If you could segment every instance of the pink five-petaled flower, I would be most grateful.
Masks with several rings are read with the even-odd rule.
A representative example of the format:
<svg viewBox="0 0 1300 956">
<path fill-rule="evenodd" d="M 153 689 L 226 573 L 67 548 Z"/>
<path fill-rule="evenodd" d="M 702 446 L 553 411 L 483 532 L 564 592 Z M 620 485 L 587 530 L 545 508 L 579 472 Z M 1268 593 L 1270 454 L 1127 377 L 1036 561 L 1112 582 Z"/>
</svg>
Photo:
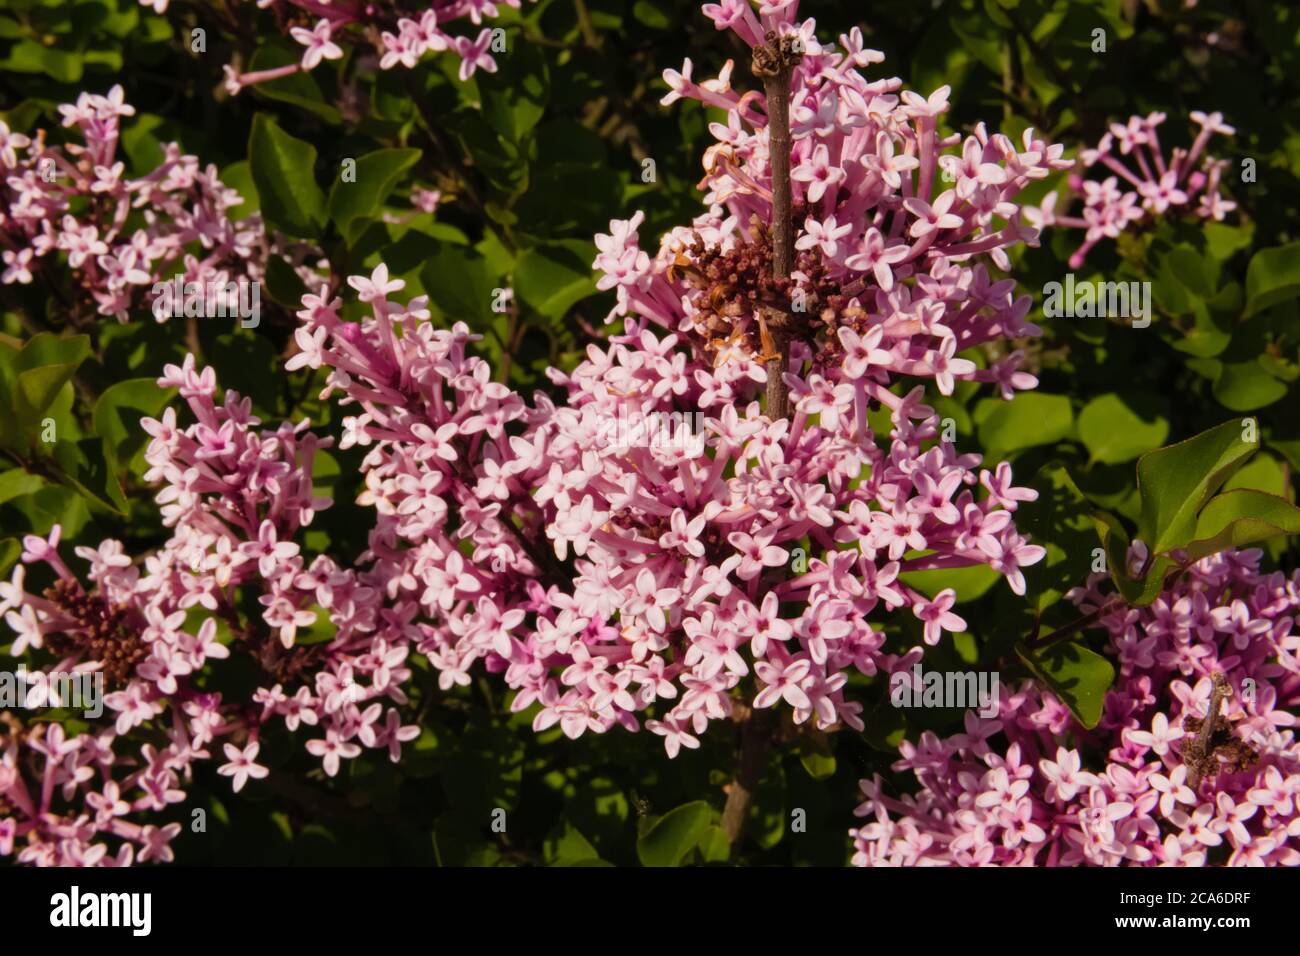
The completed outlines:
<svg viewBox="0 0 1300 956">
<path fill-rule="evenodd" d="M 860 251 L 850 256 L 844 262 L 848 268 L 863 271 L 872 271 L 881 289 L 887 292 L 892 291 L 894 284 L 894 275 L 890 266 L 907 258 L 910 250 L 906 242 L 898 242 L 887 246 L 883 236 L 879 230 L 872 226 L 864 235 Z"/>
<path fill-rule="evenodd" d="M 391 292 L 398 291 L 405 287 L 404 279 L 390 279 L 387 264 L 381 263 L 375 267 L 369 278 L 358 276 L 352 276 L 348 278 L 348 284 L 358 292 L 358 298 L 363 302 L 370 302 L 384 299 Z"/>
<path fill-rule="evenodd" d="M 441 566 L 435 562 L 430 564 L 424 573 L 427 586 L 424 597 L 425 602 L 434 603 L 445 612 L 450 610 L 457 599 L 457 592 L 466 593 L 477 593 L 482 589 L 478 579 L 466 569 L 465 561 L 459 551 L 453 550 L 441 561 Z"/>
<path fill-rule="evenodd" d="M 333 729 L 327 731 L 325 739 L 314 739 L 307 742 L 306 749 L 315 756 L 321 757 L 326 774 L 331 777 L 336 776 L 338 772 L 341 758 L 353 758 L 361 752 L 361 748 L 357 745 L 341 738 Z"/>
<path fill-rule="evenodd" d="M 1045 792 L 1045 798 L 1050 801 L 1072 801 L 1078 792 L 1094 783 L 1097 779 L 1094 774 L 1081 770 L 1081 759 L 1077 750 L 1068 750 L 1058 745 L 1055 762 L 1044 758 L 1039 763 L 1040 772 L 1048 782 Z"/>
<path fill-rule="evenodd" d="M 1025 595 L 1026 583 L 1021 569 L 1036 563 L 1046 555 L 1046 551 L 1042 546 L 1030 544 L 1018 535 L 1010 534 L 1005 539 L 995 542 L 988 542 L 982 538 L 979 547 L 990 559 L 990 567 L 1004 575 L 1014 592 L 1019 595 Z"/>
<path fill-rule="evenodd" d="M 969 376 L 977 369 L 973 361 L 954 357 L 957 345 L 955 337 L 949 335 L 942 339 L 938 350 L 927 352 L 926 359 L 934 375 L 940 394 L 951 395 L 955 387 L 954 376 Z"/>
<path fill-rule="evenodd" d="M 791 178 L 796 181 L 807 183 L 806 193 L 809 203 L 818 203 L 830 188 L 845 180 L 847 174 L 842 167 L 830 165 L 828 147 L 824 144 L 819 144 L 814 148 L 811 158 L 791 171 Z"/>
<path fill-rule="evenodd" d="M 956 592 L 950 588 L 942 591 L 931 601 L 918 601 L 913 604 L 913 614 L 924 623 L 924 637 L 925 643 L 933 646 L 938 644 L 943 630 L 958 633 L 966 629 L 968 623 L 950 610 L 956 602 Z"/>
<path fill-rule="evenodd" d="M 893 356 L 889 351 L 879 348 L 883 335 L 883 327 L 875 326 L 862 335 L 847 327 L 841 326 L 838 331 L 838 337 L 845 354 L 842 369 L 845 376 L 851 380 L 860 379 L 866 375 L 871 366 L 887 366 L 892 362 Z"/>
<path fill-rule="evenodd" d="M 175 855 L 170 845 L 171 841 L 181 832 L 181 824 L 173 823 L 161 827 L 147 825 L 142 829 L 141 838 L 144 844 L 140 851 L 138 858 L 140 862 L 156 861 L 160 863 L 173 862 Z M 0 855 L 4 850 L 0 849 Z"/>
<path fill-rule="evenodd" d="M 279 541 L 275 525 L 269 520 L 263 520 L 259 528 L 256 541 L 246 542 L 240 546 L 240 552 L 248 558 L 257 560 L 259 573 L 266 578 L 273 575 L 280 561 L 297 556 L 300 547 L 295 543 Z"/>
<path fill-rule="evenodd" d="M 1184 737 L 1184 732 L 1180 727 L 1172 726 L 1164 713 L 1157 713 L 1153 718 L 1150 732 L 1138 730 L 1126 730 L 1127 739 L 1142 746 L 1150 748 L 1157 756 L 1164 757 L 1170 753 L 1172 744 Z"/>
<path fill-rule="evenodd" d="M 754 707 L 761 709 L 772 706 L 779 700 L 783 699 L 791 706 L 797 709 L 805 709 L 811 707 L 811 700 L 802 685 L 807 682 L 811 664 L 806 658 L 789 662 L 783 665 L 760 660 L 755 666 L 756 674 L 766 685 L 754 699 Z"/>
<path fill-rule="evenodd" d="M 498 65 L 488 52 L 492 45 L 494 30 L 485 28 L 473 42 L 468 37 L 456 37 L 452 45 L 462 59 L 459 71 L 459 77 L 462 82 L 467 81 L 478 68 L 490 73 L 495 73 Z"/>
<path fill-rule="evenodd" d="M 222 747 L 228 762 L 217 769 L 220 775 L 233 778 L 232 789 L 237 793 L 241 790 L 249 779 L 259 780 L 267 777 L 269 770 L 255 762 L 260 750 L 260 743 L 250 742 L 241 750 L 228 742 Z"/>
<path fill-rule="evenodd" d="M 624 606 L 627 614 L 643 616 L 656 631 L 664 631 L 668 624 L 668 612 L 680 599 L 680 589 L 660 587 L 653 574 L 648 568 L 642 568 L 635 580 L 633 593 Z"/>
<path fill-rule="evenodd" d="M 762 533 L 752 536 L 744 532 L 734 532 L 728 536 L 728 541 L 737 549 L 742 559 L 736 573 L 741 580 L 748 581 L 758 576 L 764 567 L 776 567 L 784 564 L 788 555 L 787 551 L 771 543 L 771 534 Z"/>
<path fill-rule="evenodd" d="M 706 523 L 705 516 L 700 515 L 688 520 L 686 513 L 680 508 L 675 508 L 670 519 L 670 529 L 660 536 L 659 541 L 660 546 L 666 548 L 679 548 L 687 554 L 699 558 L 704 556 L 705 550 L 703 543 L 698 538 Z"/>
<path fill-rule="evenodd" d="M 958 228 L 964 223 L 963 218 L 949 211 L 958 198 L 955 190 L 947 190 L 935 199 L 932 204 L 918 198 L 910 198 L 903 201 L 904 207 L 917 217 L 909 230 L 909 235 L 918 239 L 941 230 Z"/>
<path fill-rule="evenodd" d="M 1000 462 L 993 474 L 983 470 L 980 474 L 980 482 L 989 491 L 991 499 L 999 506 L 1014 513 L 1020 501 L 1036 501 L 1039 493 L 1032 488 L 1017 488 L 1012 486 L 1012 469 L 1008 462 Z"/>
<path fill-rule="evenodd" d="M 290 33 L 294 40 L 306 47 L 302 59 L 302 69 L 311 71 L 324 59 L 334 60 L 343 57 L 343 50 L 331 41 L 331 26 L 328 20 L 321 18 L 311 30 L 299 27 L 291 28 Z"/>
<path fill-rule="evenodd" d="M 839 251 L 839 240 L 850 234 L 853 228 L 852 223 L 838 223 L 832 214 L 823 222 L 809 216 L 805 222 L 805 232 L 795 243 L 796 249 L 802 250 L 820 247 L 827 257 L 834 259 Z"/>
<path fill-rule="evenodd" d="M 1159 802 L 1160 812 L 1166 817 L 1170 817 L 1175 811 L 1178 804 L 1193 805 L 1198 801 L 1196 795 L 1186 783 L 1188 768 L 1186 764 L 1179 764 L 1167 775 L 1157 772 L 1150 775 L 1149 782 L 1153 790 L 1161 794 Z"/>
<path fill-rule="evenodd" d="M 679 725 L 675 719 L 660 721 L 651 719 L 647 721 L 646 726 L 651 732 L 664 737 L 665 750 L 669 758 L 675 758 L 682 747 L 689 749 L 699 749 L 700 743 L 697 737 L 692 734 L 685 728 Z"/>
</svg>

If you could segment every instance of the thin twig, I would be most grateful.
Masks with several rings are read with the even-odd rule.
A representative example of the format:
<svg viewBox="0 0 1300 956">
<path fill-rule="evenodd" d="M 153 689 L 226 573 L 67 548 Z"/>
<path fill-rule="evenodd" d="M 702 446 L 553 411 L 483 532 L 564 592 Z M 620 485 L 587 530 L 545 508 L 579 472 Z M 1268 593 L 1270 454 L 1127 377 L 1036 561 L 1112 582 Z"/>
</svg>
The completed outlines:
<svg viewBox="0 0 1300 956">
<path fill-rule="evenodd" d="M 773 279 L 788 279 L 792 270 L 794 254 L 792 197 L 790 171 L 791 142 L 789 119 L 791 83 L 794 69 L 802 57 L 791 36 L 781 37 L 769 31 L 765 44 L 753 48 L 752 71 L 764 84 L 769 135 L 769 156 L 773 197 L 771 230 Z M 738 703 L 736 716 L 740 737 L 740 750 L 736 775 L 728 789 L 721 827 L 732 846 L 740 842 L 753 796 L 763 776 L 771 743 L 770 715 Z M 768 418 L 774 421 L 789 417 L 788 388 L 783 378 L 790 359 L 790 313 L 788 305 L 780 309 L 768 308 L 760 319 L 767 372 L 766 402 Z"/>
<path fill-rule="evenodd" d="M 771 170 L 772 210 L 771 234 L 773 279 L 788 279 L 792 270 L 794 249 L 791 174 L 790 164 L 791 142 L 789 118 L 792 71 L 802 57 L 789 36 L 778 38 L 774 32 L 769 32 L 766 44 L 753 48 L 752 71 L 764 84 L 769 135 L 769 161 Z M 790 314 L 788 308 L 769 311 L 759 320 L 764 331 L 765 362 L 767 373 L 766 400 L 768 417 L 773 421 L 789 417 L 788 388 L 784 380 L 790 357 Z"/>
</svg>

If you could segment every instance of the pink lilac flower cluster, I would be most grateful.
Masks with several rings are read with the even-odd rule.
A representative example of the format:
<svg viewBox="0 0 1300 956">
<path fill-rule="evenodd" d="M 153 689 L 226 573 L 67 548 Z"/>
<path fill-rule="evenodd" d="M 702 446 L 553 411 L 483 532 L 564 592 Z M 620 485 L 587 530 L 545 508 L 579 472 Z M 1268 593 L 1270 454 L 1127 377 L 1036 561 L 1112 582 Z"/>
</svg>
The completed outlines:
<svg viewBox="0 0 1300 956">
<path fill-rule="evenodd" d="M 1076 723 L 1059 699 L 1030 685 L 1002 698 L 998 718 L 986 721 L 969 712 L 964 733 L 943 739 L 927 731 L 918 741 L 903 743 L 895 770 L 912 772 L 922 788 L 918 794 L 892 796 L 879 776 L 861 783 L 866 799 L 856 812 L 870 821 L 853 832 L 858 865 L 1090 865 L 1107 866 L 1300 865 L 1300 746 L 1295 737 L 1295 708 L 1300 705 L 1300 574 L 1264 573 L 1259 568 L 1260 551 L 1248 550 L 1206 557 L 1178 576 L 1154 604 L 1137 610 L 1116 602 L 1099 574 L 1070 595 L 1083 611 L 1099 609 L 1119 671 L 1098 726 L 1089 732 Z M 1185 756 L 1210 708 L 1216 678 L 1229 687 L 1207 774 Z"/>
<path fill-rule="evenodd" d="M 158 385 L 178 389 L 196 421 L 182 429 L 170 407 L 160 420 L 147 420 L 149 480 L 164 482 L 156 500 L 172 536 L 165 546 L 135 562 L 116 540 L 74 550 L 89 565 L 84 585 L 58 554 L 59 527 L 46 539 L 29 535 L 11 581 L 0 585 L 0 614 L 16 637 L 10 653 L 31 660 L 42 654 L 46 672 L 102 672 L 109 717 L 102 727 L 71 736 L 58 723 L 0 724 L 0 855 L 39 865 L 110 864 L 171 860 L 179 823 L 160 827 L 132 819 L 183 802 L 196 763 L 225 755 L 218 772 L 232 778 L 234 790 L 269 773 L 258 761 L 260 732 L 271 721 L 313 728 L 316 736 L 305 745 L 331 775 L 364 747 L 387 748 L 394 762 L 418 729 L 402 725 L 395 706 L 407 702 L 401 686 L 410 674 L 404 665 L 416 626 L 379 607 L 376 588 L 322 556 L 309 562 L 292 538 L 330 501 L 314 496 L 311 476 L 315 451 L 330 444 L 299 425 L 262 431 L 247 399 L 230 390 L 218 405 L 214 373 L 196 371 L 191 357 L 182 367 L 169 366 Z M 227 700 L 212 687 L 233 651 L 251 658 L 267 677 L 250 700 Z M 340 632 L 328 645 L 296 646 L 295 638 L 324 614 Z M 256 593 L 262 619 L 245 622 L 236 608 L 239 591 Z M 30 566 L 41 564 L 54 573 L 52 585 L 28 594 Z"/>
<path fill-rule="evenodd" d="M 819 234 L 825 273 L 860 317 L 839 327 L 830 359 L 815 359 L 801 342 L 788 375 L 797 408 L 791 420 L 770 421 L 753 399 L 766 374 L 753 355 L 714 356 L 697 321 L 706 295 L 671 271 L 688 242 L 735 250 L 745 217 L 770 218 L 765 129 L 754 94 L 735 95 L 724 79 L 697 87 L 685 74 L 668 76 L 676 95 L 697 96 L 731 114 L 708 161 L 709 213 L 667 237 L 654 260 L 637 247 L 639 214 L 598 238 L 601 286 L 616 289 L 624 328 L 570 373 L 549 373 L 569 397 L 561 408 L 539 394 L 530 408 L 464 351 L 468 336 L 428 330 L 422 298 L 400 306 L 387 298 L 403 286 L 383 270 L 349 280 L 373 312 L 360 326 L 340 321 L 341 301 L 309 296 L 295 363 L 331 367 L 330 383 L 360 408 L 345 424 L 344 444 L 368 445 L 365 500 L 379 512 L 371 550 L 392 601 L 435 623 L 422 646 L 448 685 L 467 682 L 477 662 L 516 689 L 515 710 L 538 703 L 537 730 L 558 724 L 568 736 L 642 725 L 663 736 L 669 754 L 694 746 L 711 721 L 731 717 L 737 699 L 762 709 L 783 700 L 799 723 L 860 726 L 859 706 L 843 694 L 850 667 L 869 674 L 891 664 L 883 626 L 905 614 L 931 644 L 964 627 L 949 590 L 930 598 L 898 579 L 905 571 L 988 565 L 1023 593 L 1022 569 L 1044 553 L 1015 532 L 1011 512 L 1035 492 L 1013 486 L 1009 465 L 978 472 L 979 459 L 935 438 L 938 421 L 916 384 L 902 397 L 890 388 L 912 377 L 951 393 L 955 379 L 997 382 L 1006 393 L 1037 384 L 1011 359 L 985 371 L 956 351 L 1030 331 L 1010 280 L 992 280 L 977 254 L 1007 264 L 1004 247 L 1031 237 L 1011 199 L 1026 183 L 1062 166 L 1059 149 L 1026 137 L 1023 154 L 1004 138 L 976 132 L 958 156 L 942 156 L 935 126 L 947 95 L 894 97 L 897 81 L 868 84 L 852 67 L 879 59 L 852 36 L 847 57 L 819 47 L 810 22 L 794 27 L 794 3 L 754 16 L 745 2 L 710 8 L 752 43 L 766 30 L 798 32 L 808 53 L 794 78 L 797 178 L 817 193 L 805 236 Z M 887 408 L 890 436 L 878 445 L 867 412 Z M 937 197 L 930 190 L 950 164 L 955 186 Z"/>
<path fill-rule="evenodd" d="M 242 72 L 233 65 L 225 66 L 226 90 L 234 96 L 248 86 L 315 69 L 322 61 L 343 59 L 344 51 L 336 40 L 363 40 L 374 49 L 380 69 L 413 68 L 428 53 L 452 51 L 460 58 L 459 77 L 464 82 L 478 70 L 493 73 L 498 69 L 492 52 L 504 52 L 504 32 L 481 25 L 499 15 L 499 4 L 519 9 L 522 0 L 425 0 L 421 3 L 380 4 L 350 0 L 256 0 L 256 7 L 273 11 L 278 23 L 303 50 L 300 63 L 251 72 Z M 474 27 L 483 27 L 475 37 L 448 35 L 441 27 L 466 17 Z M 165 13 L 170 0 L 139 0 L 159 13 Z"/>
<path fill-rule="evenodd" d="M 1084 241 L 1068 260 L 1072 269 L 1081 266 L 1089 250 L 1105 237 L 1113 239 L 1130 226 L 1173 212 L 1186 212 L 1203 219 L 1223 220 L 1237 205 L 1221 193 L 1222 178 L 1229 161 L 1216 159 L 1204 152 L 1207 144 L 1214 134 L 1232 135 L 1236 129 L 1224 123 L 1222 114 L 1192 111 L 1189 118 L 1200 127 L 1190 149 L 1174 148 L 1167 162 L 1156 131 L 1167 115 L 1156 111 L 1146 117 L 1132 116 L 1126 124 L 1114 123 L 1094 149 L 1085 149 L 1079 154 L 1085 168 L 1101 165 L 1111 174 L 1099 182 L 1075 173 L 1068 180 L 1070 194 L 1083 196 L 1082 217 L 1057 212 L 1058 192 L 1049 193 L 1039 208 L 1026 208 L 1026 216 L 1041 229 L 1056 226 L 1086 230 Z"/>
<path fill-rule="evenodd" d="M 1008 271 L 1010 247 L 1037 243 L 1037 231 L 1024 223 L 1016 196 L 1030 183 L 1071 165 L 1059 145 L 1050 145 L 1026 130 L 1020 146 L 977 123 L 970 135 L 940 135 L 939 121 L 948 108 L 946 85 L 927 97 L 901 89 L 899 78 L 867 81 L 856 68 L 883 61 L 882 53 L 865 48 L 859 29 L 839 38 L 843 51 L 818 43 L 813 19 L 796 23 L 797 1 L 764 3 L 757 15 L 746 0 L 728 0 L 702 8 L 720 30 L 729 28 L 750 46 L 764 43 L 768 32 L 795 39 L 803 55 L 792 76 L 791 113 L 793 202 L 803 211 L 796 238 L 795 294 L 839 314 L 821 313 L 829 334 L 823 351 L 795 343 L 795 367 L 813 360 L 813 369 L 790 386 L 804 391 L 802 408 L 812 414 L 828 401 L 842 408 L 878 395 L 893 374 L 933 378 L 941 393 L 950 395 L 956 379 L 996 383 L 1005 398 L 1037 381 L 1018 369 L 1023 357 L 1018 350 L 986 369 L 956 354 L 993 340 L 1040 334 L 1036 326 L 1024 321 L 1032 297 L 1013 297 L 1014 280 L 995 278 L 985 264 Z M 696 83 L 690 59 L 680 71 L 666 70 L 667 104 L 686 96 L 726 112 L 728 121 L 709 127 L 717 141 L 704 155 L 707 214 L 665 236 L 655 261 L 637 247 L 635 219 L 598 238 L 601 287 L 617 289 L 616 316 L 633 312 L 682 335 L 694 331 L 708 313 L 699 296 L 663 278 L 664 267 L 680 256 L 692 259 L 694 243 L 727 253 L 738 246 L 752 222 L 772 219 L 768 131 L 761 93 L 732 91 L 730 60 L 717 79 Z M 731 383 L 764 373 L 745 361 L 725 365 L 716 375 Z M 753 309 L 734 317 L 737 338 L 744 338 L 756 321 Z M 836 291 L 829 301 L 818 290 L 828 281 Z"/>
<path fill-rule="evenodd" d="M 605 350 L 593 346 L 573 375 L 551 374 L 570 394 L 559 408 L 539 392 L 532 407 L 490 377 L 486 363 L 466 353 L 468 329 L 432 330 L 423 296 L 401 306 L 388 297 L 404 286 L 379 265 L 372 276 L 348 280 L 372 312 L 360 325 L 340 320 L 341 300 L 307 296 L 293 366 L 330 367 L 327 392 L 338 389 L 359 411 L 344 418 L 341 447 L 366 446 L 364 502 L 378 512 L 367 556 L 398 621 L 424 620 L 419 648 L 440 671 L 442 687 L 468 683 L 474 664 L 503 675 L 518 711 L 540 703 L 533 725 L 539 731 L 557 723 L 571 737 L 641 724 L 664 736 L 669 754 L 694 746 L 710 721 L 731 716 L 734 689 L 752 673 L 759 680 L 741 689 L 755 708 L 786 701 L 798 722 L 860 726 L 859 705 L 843 696 L 848 667 L 870 674 L 892 663 L 883 632 L 866 622 L 870 613 L 907 611 L 930 645 L 967 625 L 953 611 L 953 591 L 929 598 L 898 579 L 909 570 L 989 564 L 1023 594 L 1023 568 L 1044 553 L 1015 532 L 1011 512 L 1035 492 L 1013 486 L 1009 466 L 977 473 L 978 458 L 933 441 L 939 422 L 916 387 L 903 398 L 879 387 L 893 425 L 888 447 L 878 448 L 850 388 L 820 411 L 773 423 L 674 333 L 660 338 L 633 318 Z M 657 414 L 679 404 L 702 409 L 702 431 L 657 426 Z M 827 553 L 799 567 L 794 548 Z M 642 436 L 618 432 L 620 422 L 642 424 Z"/>
<path fill-rule="evenodd" d="M 82 142 L 52 147 L 41 129 L 32 138 L 0 124 L 0 246 L 3 263 L 0 284 L 28 284 L 39 279 L 75 312 L 113 316 L 124 323 L 133 309 L 149 308 L 148 294 L 155 282 L 171 282 L 175 277 L 225 288 L 232 282 L 260 280 L 268 251 L 260 214 L 233 221 L 227 213 L 242 202 L 239 194 L 222 183 L 214 166 L 201 168 L 198 158 L 183 154 L 177 143 L 163 145 L 164 158 L 157 167 L 137 179 L 126 175 L 125 162 L 117 158 L 122 118 L 135 114 L 117 85 L 105 95 L 82 93 L 75 103 L 59 107 L 64 126 L 75 128 Z M 169 314 L 159 309 L 159 322 Z"/>
</svg>

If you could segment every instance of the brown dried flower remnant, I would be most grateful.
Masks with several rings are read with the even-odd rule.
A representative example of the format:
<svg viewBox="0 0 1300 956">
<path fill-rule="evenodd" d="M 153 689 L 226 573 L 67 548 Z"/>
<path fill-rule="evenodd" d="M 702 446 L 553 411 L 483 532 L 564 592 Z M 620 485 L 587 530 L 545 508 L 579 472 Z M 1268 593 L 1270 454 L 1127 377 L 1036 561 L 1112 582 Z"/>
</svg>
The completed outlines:
<svg viewBox="0 0 1300 956">
<path fill-rule="evenodd" d="M 1206 719 L 1198 718 L 1190 714 L 1184 715 L 1183 728 L 1195 736 L 1184 739 L 1179 750 L 1188 769 L 1188 784 L 1194 790 L 1203 779 L 1213 776 L 1221 771 L 1236 772 L 1253 766 L 1258 760 L 1258 753 L 1243 741 L 1233 735 L 1230 721 L 1220 713 L 1222 702 L 1232 695 L 1231 688 L 1222 672 L 1215 672 L 1212 677 L 1213 687 Z"/>
<path fill-rule="evenodd" d="M 763 339 L 761 317 L 779 311 L 783 313 L 792 339 L 808 344 L 817 362 L 838 362 L 839 342 L 834 333 L 842 324 L 860 332 L 865 323 L 865 311 L 855 304 L 855 297 L 863 290 L 844 287 L 839 280 L 832 280 L 820 249 L 798 251 L 792 277 L 775 278 L 769 271 L 772 238 L 769 226 L 754 216 L 741 240 L 724 252 L 698 238 L 680 250 L 669 269 L 669 279 L 682 278 L 703 293 L 697 303 L 696 323 L 716 367 L 733 354 L 764 363 L 772 357 Z M 795 218 L 802 219 L 806 212 L 802 202 L 795 207 Z"/>
<path fill-rule="evenodd" d="M 60 579 L 44 591 L 44 597 L 75 622 L 47 635 L 47 645 L 55 654 L 68 655 L 82 652 L 88 660 L 101 661 L 106 685 L 111 688 L 120 688 L 126 684 L 135 666 L 146 658 L 149 652 L 138 631 L 128 623 L 126 609 L 111 606 L 102 596 L 87 594 L 76 581 Z"/>
</svg>

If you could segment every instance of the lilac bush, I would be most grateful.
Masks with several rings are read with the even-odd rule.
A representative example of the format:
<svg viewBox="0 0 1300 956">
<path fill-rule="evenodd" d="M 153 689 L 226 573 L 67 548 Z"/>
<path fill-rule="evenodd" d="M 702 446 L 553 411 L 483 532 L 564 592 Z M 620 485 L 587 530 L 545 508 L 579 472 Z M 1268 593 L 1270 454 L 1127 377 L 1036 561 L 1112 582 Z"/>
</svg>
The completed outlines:
<svg viewBox="0 0 1300 956">
<path fill-rule="evenodd" d="M 1072 268 L 1104 237 L 1180 211 L 1219 221 L 1236 207 L 1221 191 L 1225 163 L 1205 153 L 1212 134 L 1233 132 L 1218 113 L 1190 115 L 1203 128 L 1189 150 L 1161 151 L 1158 112 L 1116 127 L 1080 159 L 1107 179 L 1067 178 L 1084 200 L 1081 216 L 1058 215 L 1056 192 L 1035 208 L 1022 193 L 1075 165 L 1031 127 L 1014 137 L 951 118 L 947 84 L 925 94 L 868 74 L 885 59 L 855 28 L 824 45 L 795 0 L 719 0 L 702 12 L 752 53 L 745 80 L 730 59 L 704 81 L 691 59 L 663 73 L 665 107 L 689 99 L 711 110 L 697 213 L 652 236 L 641 210 L 594 237 L 596 286 L 613 306 L 574 361 L 546 365 L 547 389 L 519 387 L 506 368 L 516 339 L 455 314 L 400 240 L 439 210 L 442 193 L 410 184 L 408 213 L 386 202 L 419 151 L 406 142 L 416 118 L 391 123 L 401 141 L 369 156 L 393 175 L 363 214 L 319 189 L 294 241 L 256 215 L 233 217 L 242 197 L 173 142 L 158 167 L 133 179 L 119 157 L 122 119 L 134 114 L 120 86 L 60 108 L 77 141 L 58 146 L 0 125 L 2 284 L 62 290 L 71 320 L 142 318 L 155 282 L 261 283 L 278 255 L 307 293 L 275 350 L 276 369 L 321 391 L 274 427 L 196 345 L 156 380 L 184 404 L 143 419 L 145 474 L 164 533 L 148 547 L 108 535 L 94 546 L 62 541 L 63 527 L 28 535 L 0 600 L 14 662 L 104 680 L 105 720 L 0 720 L 0 857 L 37 865 L 124 865 L 175 860 L 179 813 L 213 772 L 237 794 L 257 781 L 276 794 L 285 738 L 331 779 L 362 757 L 401 761 L 428 717 L 415 672 L 429 671 L 443 701 L 476 684 L 540 736 L 557 727 L 565 742 L 639 730 L 655 760 L 735 740 L 720 835 L 736 846 L 770 750 L 875 731 L 867 702 L 890 677 L 991 636 L 995 625 L 964 609 L 950 572 L 977 571 L 996 581 L 999 608 L 1043 605 L 1027 577 L 1055 560 L 1023 519 L 1039 494 L 984 435 L 955 437 L 945 413 L 978 395 L 999 409 L 1028 407 L 1046 367 L 1032 295 L 1017 294 L 1024 253 L 1051 226 L 1087 229 Z M 1127 602 L 1096 574 L 1067 595 L 1105 633 L 1120 672 L 1093 727 L 1039 679 L 1018 684 L 991 720 L 968 711 L 964 733 L 904 737 L 894 769 L 914 780 L 864 779 L 852 860 L 859 865 L 1296 865 L 1300 819 L 1295 724 L 1300 574 L 1269 573 L 1231 521 L 1216 553 L 1181 565 L 1151 603 Z M 456 52 L 461 83 L 495 69 L 493 29 L 451 37 L 448 23 L 481 27 L 500 11 L 486 0 L 409 5 L 258 0 L 301 51 L 301 62 L 254 72 L 225 67 L 228 93 L 360 54 L 362 72 L 424 69 L 426 53 Z M 492 220 L 472 254 L 449 225 L 428 248 L 458 264 L 527 256 L 484 153 L 458 154 L 427 128 L 440 159 L 459 163 L 454 198 Z M 334 504 L 312 478 L 325 448 L 357 462 L 360 547 L 350 552 L 311 534 L 316 517 Z M 502 287 L 511 323 L 538 298 Z M 529 154 L 528 121 L 509 118 L 518 158 Z M 1130 571 L 1141 578 L 1153 563 L 1137 543 Z M 40 467 L 24 448 L 15 472 Z"/>
</svg>

